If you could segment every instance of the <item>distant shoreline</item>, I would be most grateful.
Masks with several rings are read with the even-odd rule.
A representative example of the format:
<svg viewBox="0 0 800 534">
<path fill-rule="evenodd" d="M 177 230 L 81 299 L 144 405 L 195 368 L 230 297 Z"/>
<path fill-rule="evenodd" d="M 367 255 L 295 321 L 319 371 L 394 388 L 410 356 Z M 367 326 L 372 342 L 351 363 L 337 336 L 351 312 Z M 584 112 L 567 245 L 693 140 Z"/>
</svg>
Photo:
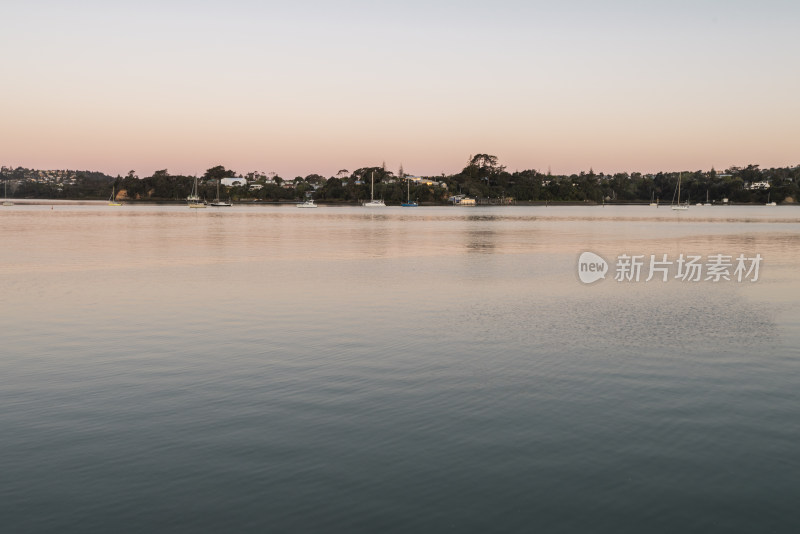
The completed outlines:
<svg viewBox="0 0 800 534">
<path fill-rule="evenodd" d="M 482 204 L 471 206 L 460 206 L 449 203 L 420 203 L 419 207 L 442 207 L 475 208 L 496 207 L 500 208 L 513 207 L 572 207 L 635 206 L 649 206 L 649 202 L 608 202 L 604 204 L 593 202 L 563 201 L 518 201 L 512 204 Z M 16 205 L 85 205 L 89 206 L 106 204 L 108 200 L 66 199 L 30 199 L 8 198 Z M 245 201 L 243 202 L 233 202 L 234 206 L 242 207 L 273 206 L 296 206 L 300 201 Z M 148 205 L 185 206 L 187 201 L 145 200 L 128 200 L 120 200 L 125 205 Z M 362 202 L 329 202 L 317 200 L 317 205 L 321 207 L 360 207 Z M 719 203 L 708 206 L 698 206 L 690 205 L 690 207 L 718 207 L 741 206 L 764 206 L 764 204 L 756 202 L 746 203 Z M 778 205 L 785 206 L 800 205 L 792 202 L 785 202 Z M 670 207 L 669 203 L 662 203 L 657 206 L 663 208 Z M 387 207 L 400 207 L 400 204 L 387 204 Z"/>
</svg>

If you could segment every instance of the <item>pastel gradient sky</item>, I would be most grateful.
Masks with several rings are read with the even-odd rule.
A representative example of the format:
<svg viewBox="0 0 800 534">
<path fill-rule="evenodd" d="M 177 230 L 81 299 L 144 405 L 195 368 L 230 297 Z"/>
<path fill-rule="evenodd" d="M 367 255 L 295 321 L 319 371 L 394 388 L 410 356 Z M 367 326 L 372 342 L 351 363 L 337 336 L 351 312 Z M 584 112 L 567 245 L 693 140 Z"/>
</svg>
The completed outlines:
<svg viewBox="0 0 800 534">
<path fill-rule="evenodd" d="M 389 169 L 429 175 L 458 172 L 472 153 L 494 153 L 509 170 L 535 169 L 565 174 L 593 168 L 597 172 L 718 169 L 752 163 L 767 167 L 800 164 L 800 4 L 797 0 L 551 1 L 341 0 L 245 1 L 28 1 L 4 0 L 0 4 L 0 164 L 38 168 L 92 169 L 118 175 L 133 169 L 142 177 L 165 167 L 172 173 L 195 174 L 219 163 L 238 172 L 273 171 L 287 178 L 316 172 L 331 177 L 336 171 L 386 163 Z"/>
</svg>

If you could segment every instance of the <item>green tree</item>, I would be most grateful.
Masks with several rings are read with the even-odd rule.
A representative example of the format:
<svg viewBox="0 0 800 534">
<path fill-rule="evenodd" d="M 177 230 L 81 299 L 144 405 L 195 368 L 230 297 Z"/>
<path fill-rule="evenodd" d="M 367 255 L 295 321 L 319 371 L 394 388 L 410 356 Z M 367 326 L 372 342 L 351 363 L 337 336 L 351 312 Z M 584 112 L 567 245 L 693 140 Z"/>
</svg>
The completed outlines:
<svg viewBox="0 0 800 534">
<path fill-rule="evenodd" d="M 223 165 L 219 165 L 206 170 L 206 171 L 203 177 L 206 180 L 212 179 L 217 180 L 224 178 L 231 178 L 236 176 L 235 171 L 226 169 Z"/>
</svg>

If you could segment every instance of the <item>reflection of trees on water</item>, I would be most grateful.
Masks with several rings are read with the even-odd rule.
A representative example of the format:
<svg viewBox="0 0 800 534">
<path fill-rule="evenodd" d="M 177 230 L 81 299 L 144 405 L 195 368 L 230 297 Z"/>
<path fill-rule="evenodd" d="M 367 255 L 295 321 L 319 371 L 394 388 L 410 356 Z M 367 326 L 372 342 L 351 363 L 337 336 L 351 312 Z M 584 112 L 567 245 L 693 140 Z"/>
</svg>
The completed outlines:
<svg viewBox="0 0 800 534">
<path fill-rule="evenodd" d="M 480 229 L 470 229 L 466 231 L 467 240 L 466 245 L 469 252 L 474 252 L 491 253 L 496 248 L 496 232 L 488 228 L 482 228 Z M 495 221 L 497 217 L 490 215 L 470 215 L 465 219 L 471 223 L 478 222 L 488 222 Z"/>
<path fill-rule="evenodd" d="M 389 230 L 387 224 L 388 218 L 386 214 L 368 213 L 358 217 L 360 223 L 351 237 L 361 243 L 370 256 L 376 256 L 381 257 L 387 255 L 392 245 L 391 240 L 395 237 Z M 368 210 L 372 208 L 362 208 Z"/>
<path fill-rule="evenodd" d="M 493 215 L 471 215 L 467 217 L 466 216 L 466 220 L 471 222 L 478 221 L 491 221 L 500 220 L 501 218 L 497 216 Z"/>
<path fill-rule="evenodd" d="M 468 252 L 486 253 L 490 253 L 494 251 L 496 247 L 496 241 L 497 237 L 496 232 L 490 229 L 482 229 L 478 230 L 468 230 L 466 233 L 467 240 L 466 244 Z"/>
</svg>

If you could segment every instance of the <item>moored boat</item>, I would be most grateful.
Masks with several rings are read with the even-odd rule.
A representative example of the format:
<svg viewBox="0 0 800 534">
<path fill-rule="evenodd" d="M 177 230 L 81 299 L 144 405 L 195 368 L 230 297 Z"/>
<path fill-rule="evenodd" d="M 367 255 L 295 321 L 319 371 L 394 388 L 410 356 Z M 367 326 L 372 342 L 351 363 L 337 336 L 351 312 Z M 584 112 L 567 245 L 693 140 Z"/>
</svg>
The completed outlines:
<svg viewBox="0 0 800 534">
<path fill-rule="evenodd" d="M 676 211 L 680 210 L 681 211 L 689 209 L 689 205 L 688 200 L 685 204 L 681 204 L 680 200 L 680 196 L 681 180 L 682 173 L 679 173 L 679 179 L 677 185 L 677 202 L 671 205 L 671 209 Z"/>
<path fill-rule="evenodd" d="M 229 201 L 227 202 L 220 200 L 220 190 L 219 185 L 221 180 L 217 178 L 217 194 L 215 199 L 209 205 L 213 207 L 231 207 L 232 203 Z"/>
<path fill-rule="evenodd" d="M 402 207 L 418 207 L 418 204 L 415 199 L 415 201 L 411 201 L 410 198 L 410 179 L 406 177 L 407 185 L 407 201 L 402 203 L 401 204 Z M 401 173 L 402 175 L 402 170 Z"/>
<path fill-rule="evenodd" d="M 199 197 L 198 192 L 198 180 L 196 176 L 191 194 L 187 198 L 188 208 L 207 208 L 207 202 Z"/>
<path fill-rule="evenodd" d="M 108 206 L 122 206 L 122 203 L 118 202 L 116 199 L 114 186 L 112 186 L 112 192 L 111 194 L 108 202 Z"/>
<path fill-rule="evenodd" d="M 371 175 L 371 201 L 363 203 L 363 207 L 386 207 L 386 206 L 383 200 L 374 200 L 374 170 Z"/>
</svg>

